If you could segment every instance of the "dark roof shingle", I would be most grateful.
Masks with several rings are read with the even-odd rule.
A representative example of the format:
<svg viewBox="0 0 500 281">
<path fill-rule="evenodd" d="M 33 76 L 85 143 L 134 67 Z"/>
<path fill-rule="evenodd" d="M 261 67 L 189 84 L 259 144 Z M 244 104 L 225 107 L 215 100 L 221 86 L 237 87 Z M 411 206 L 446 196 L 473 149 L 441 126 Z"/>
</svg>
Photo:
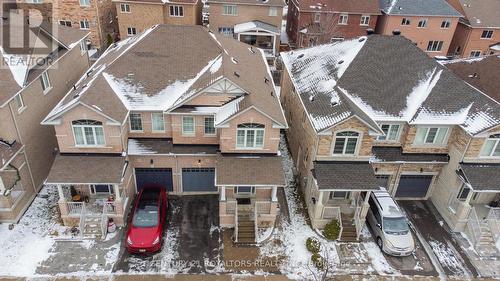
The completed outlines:
<svg viewBox="0 0 500 281">
<path fill-rule="evenodd" d="M 370 163 L 366 162 L 348 161 L 314 161 L 313 175 L 317 183 L 318 189 L 323 190 L 376 190 L 380 189 L 380 185 L 374 173 L 374 171 Z"/>
<path fill-rule="evenodd" d="M 221 154 L 217 157 L 216 180 L 216 185 L 267 185 L 284 186 L 285 180 L 282 162 L 282 157 L 278 156 L 254 156 L 250 155 L 246 156 L 236 155 Z"/>
<path fill-rule="evenodd" d="M 500 191 L 500 164 L 485 164 L 465 163 L 461 163 L 460 167 L 464 174 L 466 179 L 471 186 L 473 190 L 482 191 Z"/>
</svg>

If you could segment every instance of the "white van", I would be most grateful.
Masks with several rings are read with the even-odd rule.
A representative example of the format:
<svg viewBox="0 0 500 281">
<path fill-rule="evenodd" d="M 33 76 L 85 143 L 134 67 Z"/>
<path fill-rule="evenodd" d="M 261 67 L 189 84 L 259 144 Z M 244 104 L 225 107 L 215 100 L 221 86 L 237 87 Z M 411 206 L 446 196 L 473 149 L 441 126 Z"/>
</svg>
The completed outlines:
<svg viewBox="0 0 500 281">
<path fill-rule="evenodd" d="M 405 215 L 387 191 L 383 190 L 371 192 L 369 200 L 370 209 L 367 214 L 367 220 L 375 235 L 377 244 L 381 249 L 384 252 L 390 255 L 399 256 L 408 256 L 414 251 L 415 247 L 414 239 L 409 228 L 407 219 Z"/>
</svg>

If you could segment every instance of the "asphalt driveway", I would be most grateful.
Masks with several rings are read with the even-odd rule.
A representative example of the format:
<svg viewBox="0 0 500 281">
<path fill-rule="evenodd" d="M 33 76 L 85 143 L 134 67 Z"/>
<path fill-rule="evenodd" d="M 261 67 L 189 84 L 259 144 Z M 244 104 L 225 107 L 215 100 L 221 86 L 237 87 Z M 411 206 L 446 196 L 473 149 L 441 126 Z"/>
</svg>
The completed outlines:
<svg viewBox="0 0 500 281">
<path fill-rule="evenodd" d="M 192 196 L 170 196 L 167 218 L 167 224 L 161 251 L 152 255 L 137 255 L 129 254 L 124 248 L 126 244 L 124 236 L 118 261 L 113 268 L 113 272 L 142 272 L 155 273 L 159 272 L 166 273 L 207 273 L 219 266 L 222 254 L 218 211 L 218 195 L 194 195 Z"/>
</svg>

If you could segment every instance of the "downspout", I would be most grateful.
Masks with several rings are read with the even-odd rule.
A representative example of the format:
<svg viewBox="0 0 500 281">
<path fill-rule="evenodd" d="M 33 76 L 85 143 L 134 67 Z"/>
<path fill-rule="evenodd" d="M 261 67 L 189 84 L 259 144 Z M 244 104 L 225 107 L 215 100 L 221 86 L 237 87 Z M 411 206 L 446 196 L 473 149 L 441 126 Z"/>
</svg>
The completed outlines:
<svg viewBox="0 0 500 281">
<path fill-rule="evenodd" d="M 99 6 L 97 2 L 100 0 L 96 0 L 95 2 L 97 17 L 97 21 L 99 33 L 101 49 L 103 48 L 102 43 L 104 41 L 101 27 L 100 22 Z"/>
</svg>

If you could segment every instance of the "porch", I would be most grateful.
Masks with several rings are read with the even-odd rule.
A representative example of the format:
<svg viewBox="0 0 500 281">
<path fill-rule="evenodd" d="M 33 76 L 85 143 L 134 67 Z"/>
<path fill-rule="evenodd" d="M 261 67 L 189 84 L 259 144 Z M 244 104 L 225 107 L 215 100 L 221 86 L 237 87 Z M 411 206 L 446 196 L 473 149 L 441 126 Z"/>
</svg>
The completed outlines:
<svg viewBox="0 0 500 281">
<path fill-rule="evenodd" d="M 280 30 L 275 26 L 259 21 L 252 21 L 244 23 L 238 24 L 234 26 L 234 32 L 237 36 L 237 40 L 258 48 L 262 49 L 267 57 L 275 57 L 277 53 L 277 49 L 279 44 L 278 42 L 280 34 Z"/>
</svg>

